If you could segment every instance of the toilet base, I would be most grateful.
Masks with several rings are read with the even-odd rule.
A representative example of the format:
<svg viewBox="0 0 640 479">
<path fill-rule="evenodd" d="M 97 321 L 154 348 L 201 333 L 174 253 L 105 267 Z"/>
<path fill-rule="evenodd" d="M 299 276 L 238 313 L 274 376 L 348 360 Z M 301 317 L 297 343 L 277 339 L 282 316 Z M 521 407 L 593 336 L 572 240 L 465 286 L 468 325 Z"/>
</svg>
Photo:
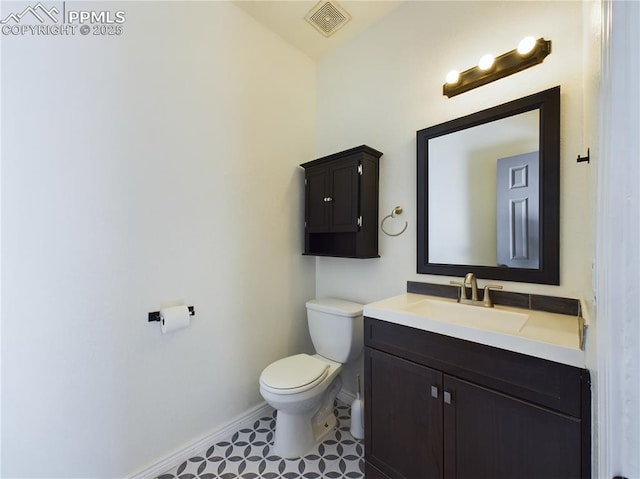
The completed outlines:
<svg viewBox="0 0 640 479">
<path fill-rule="evenodd" d="M 337 419 L 333 411 L 330 415 L 323 420 L 319 422 L 313 422 L 312 427 L 315 439 L 316 444 L 321 442 L 336 429 L 337 425 Z"/>
<path fill-rule="evenodd" d="M 274 454 L 284 458 L 292 459 L 302 457 L 307 453 L 317 444 L 325 439 L 337 426 L 337 419 L 333 410 L 334 401 L 342 386 L 341 376 L 337 376 L 324 393 L 318 409 L 313 409 L 306 412 L 287 413 L 281 410 L 277 411 L 275 434 L 273 449 Z"/>
<path fill-rule="evenodd" d="M 273 453 L 278 456 L 289 459 L 301 457 L 316 444 L 311 426 L 309 415 L 289 414 L 279 411 L 276 418 L 275 437 L 273 447 Z"/>
</svg>

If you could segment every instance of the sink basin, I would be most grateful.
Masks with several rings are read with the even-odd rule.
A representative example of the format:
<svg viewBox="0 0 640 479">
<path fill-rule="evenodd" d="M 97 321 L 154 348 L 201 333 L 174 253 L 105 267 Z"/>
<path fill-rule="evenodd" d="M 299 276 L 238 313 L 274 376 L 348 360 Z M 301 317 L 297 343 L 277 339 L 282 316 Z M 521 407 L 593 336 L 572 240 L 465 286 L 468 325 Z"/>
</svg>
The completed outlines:
<svg viewBox="0 0 640 479">
<path fill-rule="evenodd" d="M 501 332 L 516 333 L 520 331 L 529 318 L 528 314 L 520 313 L 492 308 L 427 299 L 406 306 L 404 310 L 410 313 L 420 315 L 432 320 L 449 322 L 472 328 L 483 329 L 488 329 Z"/>
</svg>

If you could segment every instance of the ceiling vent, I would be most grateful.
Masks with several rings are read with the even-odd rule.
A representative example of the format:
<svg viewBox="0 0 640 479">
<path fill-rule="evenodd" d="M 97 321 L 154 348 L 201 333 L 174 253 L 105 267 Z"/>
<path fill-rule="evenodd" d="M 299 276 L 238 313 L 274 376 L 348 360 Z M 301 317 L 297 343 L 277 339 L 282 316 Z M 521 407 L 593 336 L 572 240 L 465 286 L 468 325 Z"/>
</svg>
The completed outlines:
<svg viewBox="0 0 640 479">
<path fill-rule="evenodd" d="M 349 21 L 351 20 L 351 16 L 335 1 L 328 1 L 322 0 L 306 14 L 305 20 L 309 23 L 327 38 L 333 34 Z"/>
</svg>

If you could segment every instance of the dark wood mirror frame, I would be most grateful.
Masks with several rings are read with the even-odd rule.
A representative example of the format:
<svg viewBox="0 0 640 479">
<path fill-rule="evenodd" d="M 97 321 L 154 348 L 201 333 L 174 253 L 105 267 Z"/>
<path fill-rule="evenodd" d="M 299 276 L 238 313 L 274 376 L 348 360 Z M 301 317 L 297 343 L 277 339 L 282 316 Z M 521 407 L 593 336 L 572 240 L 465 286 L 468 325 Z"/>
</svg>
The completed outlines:
<svg viewBox="0 0 640 479">
<path fill-rule="evenodd" d="M 417 272 L 421 274 L 443 275 L 460 277 L 471 271 L 479 278 L 532 283 L 559 285 L 559 184 L 560 162 L 560 86 L 431 127 L 417 132 Z M 539 109 L 540 117 L 539 134 L 540 142 L 540 252 L 540 267 L 536 269 L 512 268 L 474 265 L 431 263 L 429 259 L 428 226 L 429 222 L 428 185 L 429 140 L 444 135 L 529 111 Z"/>
</svg>

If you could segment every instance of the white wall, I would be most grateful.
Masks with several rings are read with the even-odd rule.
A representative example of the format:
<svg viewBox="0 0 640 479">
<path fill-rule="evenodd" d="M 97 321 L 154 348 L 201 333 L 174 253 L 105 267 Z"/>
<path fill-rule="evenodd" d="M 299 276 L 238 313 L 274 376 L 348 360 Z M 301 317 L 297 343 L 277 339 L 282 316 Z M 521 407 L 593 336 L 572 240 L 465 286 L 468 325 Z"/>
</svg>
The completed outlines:
<svg viewBox="0 0 640 479">
<path fill-rule="evenodd" d="M 123 477 L 208 433 L 261 401 L 256 381 L 264 365 L 285 355 L 310 349 L 303 302 L 315 294 L 314 260 L 302 256 L 302 173 L 296 165 L 315 156 L 315 64 L 228 2 L 111 2 L 84 4 L 94 10 L 125 10 L 127 19 L 122 37 L 3 37 L 2 42 L 2 396 L 3 477 Z M 196 306 L 190 328 L 164 337 L 158 324 L 147 324 L 147 313 L 174 299 Z M 16 4 L 3 3 L 2 12 L 16 11 Z M 80 6 L 67 1 L 67 9 Z"/>
<path fill-rule="evenodd" d="M 352 41 L 320 62 L 318 69 L 318 156 L 360 144 L 367 144 L 381 151 L 380 210 L 381 218 L 397 205 L 403 206 L 404 212 L 398 221 L 409 220 L 409 229 L 401 236 L 392 238 L 380 233 L 380 260 L 346 260 L 323 258 L 317 260 L 317 296 L 338 295 L 365 303 L 405 292 L 407 280 L 448 283 L 451 278 L 416 274 L 416 154 L 415 131 L 555 86 L 561 85 L 561 201 L 560 286 L 507 283 L 504 289 L 579 298 L 591 298 L 591 262 L 592 256 L 589 167 L 575 162 L 577 155 L 586 153 L 583 135 L 585 121 L 583 109 L 583 15 L 581 2 L 407 2 Z M 449 99 L 441 95 L 445 73 L 454 68 L 463 70 L 474 65 L 485 52 L 500 54 L 510 50 L 527 34 L 552 40 L 552 54 L 541 64 L 512 76 Z"/>
<path fill-rule="evenodd" d="M 583 297 L 590 292 L 590 251 L 582 250 L 579 239 L 588 230 L 583 220 L 582 200 L 589 197 L 588 168 L 576 164 L 575 158 L 582 150 L 582 5 L 575 2 L 407 2 L 379 23 L 321 62 L 318 71 L 318 153 L 323 154 L 355 144 L 367 143 L 381 151 L 380 215 L 385 215 L 398 203 L 406 209 L 401 219 L 409 219 L 409 228 L 403 236 L 391 238 L 381 234 L 380 260 L 352 262 L 323 258 L 318 259 L 318 293 L 329 294 L 345 289 L 355 299 L 370 301 L 404 291 L 407 280 L 448 282 L 449 278 L 416 274 L 416 220 L 415 216 L 416 174 L 415 132 L 420 129 L 558 85 L 562 88 L 561 161 L 561 287 L 538 285 L 506 286 L 550 294 Z M 473 65 L 484 52 L 502 53 L 515 47 L 520 39 L 528 34 L 553 40 L 552 54 L 540 65 L 450 99 L 442 95 L 443 75 L 452 68 L 464 69 Z"/>
</svg>

